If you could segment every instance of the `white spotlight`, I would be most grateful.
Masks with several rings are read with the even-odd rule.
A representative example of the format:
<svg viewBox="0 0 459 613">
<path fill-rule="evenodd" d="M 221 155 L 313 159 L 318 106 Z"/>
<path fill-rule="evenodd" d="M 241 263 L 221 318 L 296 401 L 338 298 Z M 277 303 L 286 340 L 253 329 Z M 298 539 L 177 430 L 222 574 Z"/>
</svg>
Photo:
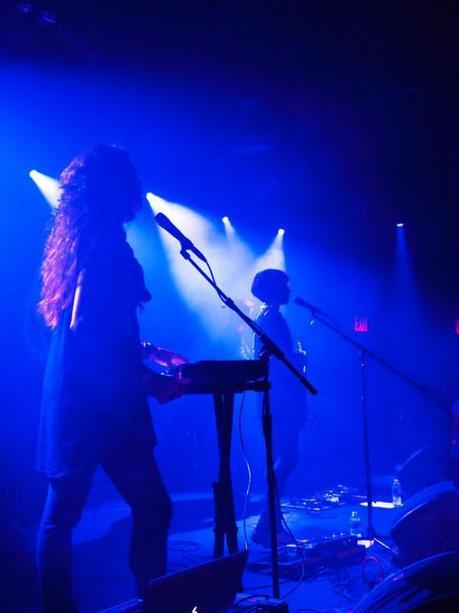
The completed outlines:
<svg viewBox="0 0 459 613">
<path fill-rule="evenodd" d="M 57 208 L 60 194 L 59 182 L 55 179 L 46 175 L 35 170 L 31 170 L 29 173 L 29 177 L 31 178 L 38 188 L 51 207 Z"/>
<path fill-rule="evenodd" d="M 153 192 L 149 192 L 146 194 L 146 198 L 151 208 L 155 214 L 162 211 L 166 202 L 166 201 L 152 193 Z"/>
<path fill-rule="evenodd" d="M 224 216 L 222 219 L 226 236 L 228 241 L 230 242 L 234 242 L 236 233 L 234 228 L 228 216 Z"/>
<path fill-rule="evenodd" d="M 273 241 L 264 254 L 257 259 L 253 270 L 253 274 L 265 269 L 271 268 L 285 271 L 286 267 L 285 256 L 283 248 L 283 237 L 284 233 L 283 229 L 279 229 Z"/>
</svg>

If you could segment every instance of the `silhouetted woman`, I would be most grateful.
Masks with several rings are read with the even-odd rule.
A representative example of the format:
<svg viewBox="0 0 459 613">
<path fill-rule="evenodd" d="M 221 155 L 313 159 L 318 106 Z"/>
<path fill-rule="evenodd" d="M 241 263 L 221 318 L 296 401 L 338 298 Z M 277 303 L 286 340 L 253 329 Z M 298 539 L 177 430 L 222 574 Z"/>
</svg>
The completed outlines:
<svg viewBox="0 0 459 613">
<path fill-rule="evenodd" d="M 306 422 L 306 407 L 304 391 L 285 366 L 273 358 L 270 362 L 270 378 L 271 382 L 270 403 L 273 420 L 273 441 L 274 463 L 278 496 L 280 497 L 284 491 L 288 479 L 298 464 L 300 433 Z M 266 269 L 256 274 L 252 284 L 252 292 L 262 303 L 255 321 L 282 350 L 288 359 L 301 368 L 299 356 L 295 351 L 293 338 L 287 322 L 280 310 L 281 306 L 289 302 L 290 296 L 289 277 L 284 271 L 273 269 Z M 269 546 L 270 541 L 268 505 L 267 499 L 252 537 L 253 542 Z M 290 536 L 281 529 L 280 504 L 278 504 L 276 518 L 279 542 L 290 541 Z M 254 358 L 266 357 L 265 349 L 259 338 L 254 337 Z"/>
<path fill-rule="evenodd" d="M 71 595 L 71 534 L 81 515 L 95 470 L 100 464 L 131 508 L 133 521 L 129 563 L 141 595 L 144 591 L 148 580 L 165 573 L 167 533 L 171 514 L 170 500 L 162 481 L 153 454 L 155 439 L 143 383 L 142 359 L 136 311 L 151 297 L 144 283 L 143 271 L 127 242 L 123 225 L 133 219 L 142 202 L 139 181 L 128 155 L 122 149 L 100 145 L 76 157 L 62 173 L 60 179 L 60 197 L 46 245 L 42 267 L 42 289 L 39 310 L 52 334 L 44 384 L 38 451 L 38 468 L 46 472 L 49 479 L 49 488 L 38 540 L 38 566 L 45 611 L 70 612 L 76 608 Z M 163 401 L 174 395 L 167 385 L 156 390 L 156 395 Z"/>
</svg>

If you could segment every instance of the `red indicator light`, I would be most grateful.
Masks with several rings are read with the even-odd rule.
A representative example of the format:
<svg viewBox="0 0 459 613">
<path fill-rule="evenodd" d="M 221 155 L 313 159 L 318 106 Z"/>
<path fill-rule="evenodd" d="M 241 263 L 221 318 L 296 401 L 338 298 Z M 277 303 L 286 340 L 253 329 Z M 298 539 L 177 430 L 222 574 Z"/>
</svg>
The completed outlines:
<svg viewBox="0 0 459 613">
<path fill-rule="evenodd" d="M 354 331 L 360 333 L 364 333 L 368 332 L 368 317 L 366 316 L 356 316 L 354 319 Z"/>
</svg>

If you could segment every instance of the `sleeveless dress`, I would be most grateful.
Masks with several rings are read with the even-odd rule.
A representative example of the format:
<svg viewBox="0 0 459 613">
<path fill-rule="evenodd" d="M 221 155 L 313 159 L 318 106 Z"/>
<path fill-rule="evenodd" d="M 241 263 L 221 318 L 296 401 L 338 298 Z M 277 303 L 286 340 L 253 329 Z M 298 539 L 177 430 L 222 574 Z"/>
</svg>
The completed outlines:
<svg viewBox="0 0 459 613">
<path fill-rule="evenodd" d="M 151 297 L 144 283 L 143 271 L 126 240 L 122 229 L 108 233 L 97 240 L 82 260 L 79 272 L 82 288 L 78 330 L 74 332 L 70 328 L 72 304 L 65 310 L 58 326 L 52 335 L 44 379 L 37 459 L 37 468 L 47 473 L 49 477 L 57 477 L 71 473 L 76 474 L 94 469 L 107 453 L 135 446 L 152 447 L 156 442 L 145 390 L 142 383 L 143 371 L 137 312 L 138 308 Z"/>
</svg>

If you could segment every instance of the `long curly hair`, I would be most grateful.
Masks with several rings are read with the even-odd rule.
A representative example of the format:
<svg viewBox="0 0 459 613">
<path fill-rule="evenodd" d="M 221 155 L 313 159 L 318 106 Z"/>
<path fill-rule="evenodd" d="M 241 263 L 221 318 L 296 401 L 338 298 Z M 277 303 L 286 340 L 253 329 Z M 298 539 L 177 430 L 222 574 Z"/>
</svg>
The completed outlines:
<svg viewBox="0 0 459 613">
<path fill-rule="evenodd" d="M 75 157 L 61 174 L 59 185 L 60 189 L 58 205 L 54 211 L 50 230 L 45 246 L 41 272 L 41 298 L 38 305 L 38 310 L 48 327 L 54 329 L 58 326 L 62 313 L 70 304 L 73 298 L 79 267 L 89 249 L 98 236 L 120 228 L 124 223 L 133 219 L 136 213 L 141 207 L 141 191 L 137 175 L 130 159 L 125 151 L 114 146 L 98 145 Z"/>
</svg>

